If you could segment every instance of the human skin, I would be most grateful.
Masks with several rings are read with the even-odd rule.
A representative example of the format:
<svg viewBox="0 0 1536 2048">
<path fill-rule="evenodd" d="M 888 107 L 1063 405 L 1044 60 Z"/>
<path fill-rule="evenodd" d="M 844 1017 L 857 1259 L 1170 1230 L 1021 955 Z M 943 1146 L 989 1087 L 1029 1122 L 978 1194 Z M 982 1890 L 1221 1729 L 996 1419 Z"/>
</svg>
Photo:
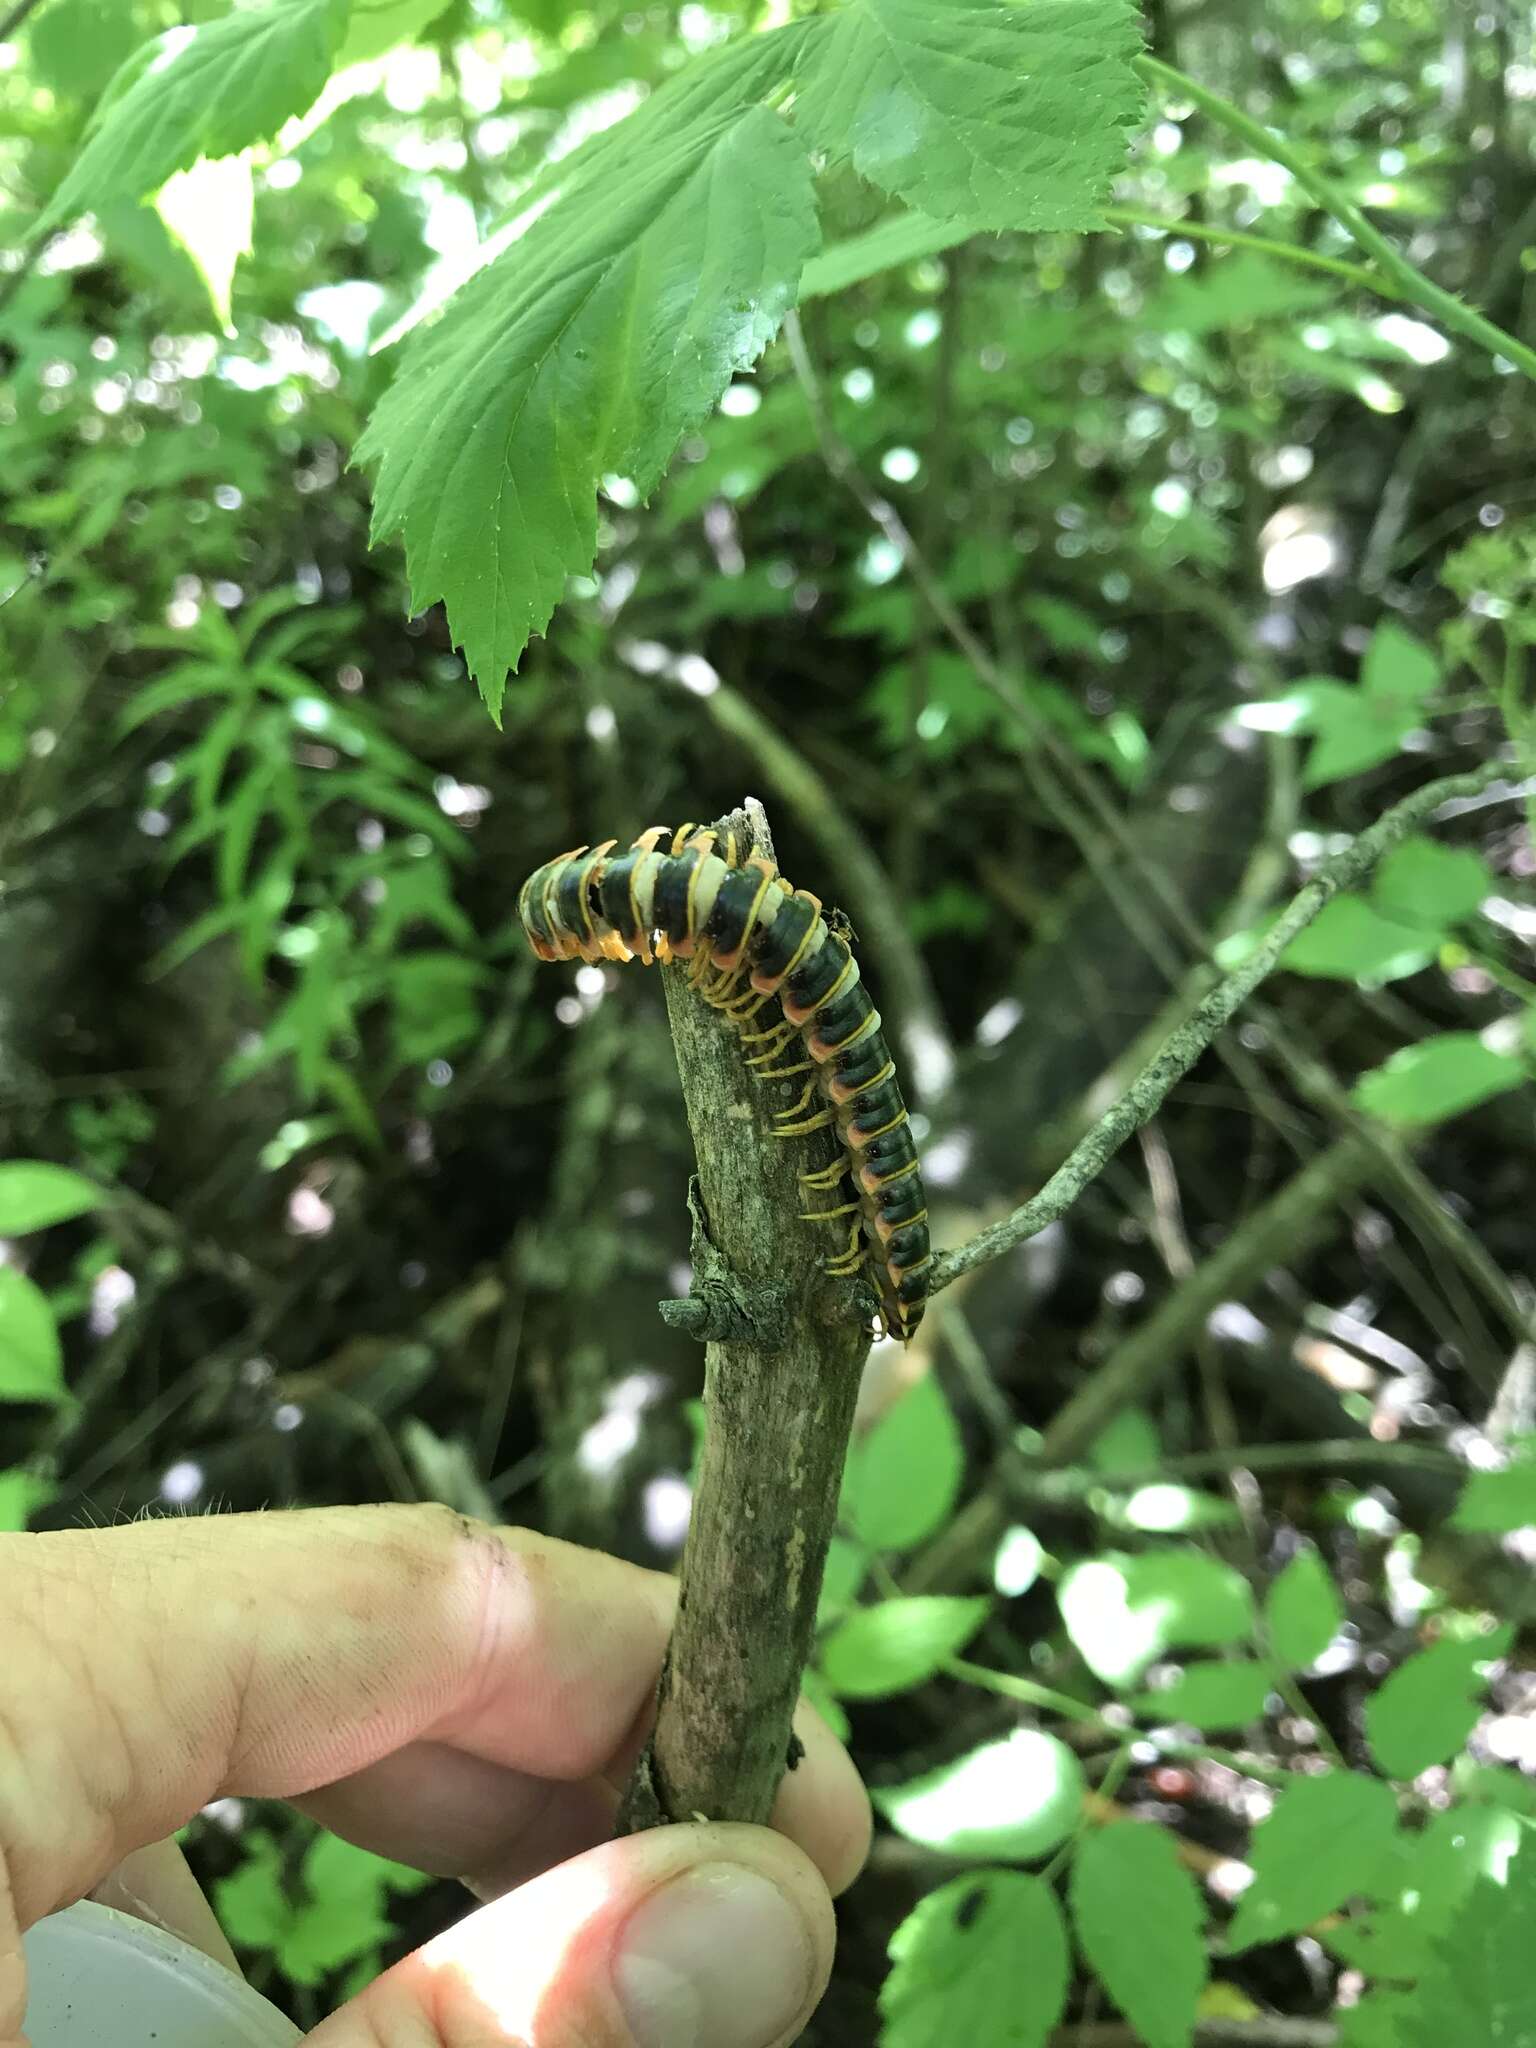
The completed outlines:
<svg viewBox="0 0 1536 2048">
<path fill-rule="evenodd" d="M 676 1592 L 672 1579 L 526 1531 L 490 1529 L 438 1508 L 369 1507 L 173 1520 L 0 1539 L 6 1653 L 0 1660 L 0 2048 L 25 2048 L 23 1930 L 88 1893 L 167 1924 L 224 1960 L 229 1953 L 170 1836 L 203 1805 L 219 1796 L 284 1797 L 353 1842 L 424 1870 L 459 1877 L 484 1905 L 379 1978 L 307 2037 L 319 2048 L 775 2048 L 798 2034 L 825 1987 L 834 1936 L 831 1897 L 855 1877 L 869 1845 L 869 1803 L 846 1752 L 807 1706 L 795 1722 L 807 1753 L 782 1784 L 769 1828 L 700 1823 L 611 1840 L 615 1804 L 648 1725 Z"/>
</svg>

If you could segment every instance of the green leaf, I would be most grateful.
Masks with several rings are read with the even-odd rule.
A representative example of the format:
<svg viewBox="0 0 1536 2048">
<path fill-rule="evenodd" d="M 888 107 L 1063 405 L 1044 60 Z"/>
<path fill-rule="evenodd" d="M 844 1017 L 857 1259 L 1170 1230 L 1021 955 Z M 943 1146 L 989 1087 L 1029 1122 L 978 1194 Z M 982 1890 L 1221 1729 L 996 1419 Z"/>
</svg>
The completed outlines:
<svg viewBox="0 0 1536 2048">
<path fill-rule="evenodd" d="M 1084 1786 L 1082 1768 L 1075 1754 L 1058 1739 L 1035 1730 L 1019 1729 L 1006 1739 L 986 1744 L 905 1784 L 874 1792 L 875 1803 L 900 1833 L 927 1846 L 956 1856 L 1027 1862 L 1045 1856 L 1072 1832 L 1081 1814 Z"/>
<path fill-rule="evenodd" d="M 270 1951 L 276 1947 L 290 1923 L 291 1909 L 282 1885 L 280 1852 L 270 1833 L 251 1831 L 243 1839 L 246 1855 L 237 1870 L 214 1885 L 214 1898 L 220 1923 L 236 1947 Z"/>
<path fill-rule="evenodd" d="M 337 71 L 377 58 L 403 42 L 416 40 L 424 29 L 445 12 L 450 0 L 367 0 L 353 8 L 345 36 L 335 62 Z"/>
<path fill-rule="evenodd" d="M 1279 964 L 1287 970 L 1311 976 L 1356 982 L 1365 987 L 1375 987 L 1420 971 L 1433 957 L 1436 943 L 1419 928 L 1411 928 L 1381 914 L 1360 896 L 1343 894 L 1326 904 L 1315 920 L 1286 947 Z"/>
<path fill-rule="evenodd" d="M 1141 1472 L 1160 1466 L 1163 1457 L 1162 1442 L 1156 1425 L 1147 1411 L 1140 1406 L 1128 1406 L 1120 1411 L 1087 1448 L 1084 1461 L 1094 1470 L 1110 1476 L 1124 1471 Z"/>
<path fill-rule="evenodd" d="M 1241 1898 L 1227 1938 L 1230 1950 L 1236 1951 L 1301 1931 L 1357 1894 L 1373 1894 L 1387 1868 L 1397 1836 L 1397 1803 L 1389 1785 L 1354 1773 L 1332 1772 L 1298 1779 L 1280 1792 L 1271 1814 L 1256 1831 L 1250 1861 L 1256 1876 Z"/>
<path fill-rule="evenodd" d="M 227 157 L 273 137 L 289 117 L 307 110 L 325 85 L 347 17 L 347 0 L 268 0 L 266 5 L 232 13 L 190 29 L 173 29 L 133 57 L 109 87 L 85 143 L 35 230 L 38 234 L 115 200 L 142 198 L 203 157 Z"/>
<path fill-rule="evenodd" d="M 1475 1472 L 1467 1480 L 1450 1520 L 1450 1527 L 1469 1533 L 1501 1535 L 1536 1524 L 1536 1448 L 1528 1438 L 1511 1464 L 1501 1470 Z"/>
<path fill-rule="evenodd" d="M 1133 1696 L 1128 1702 L 1134 1714 L 1162 1725 L 1187 1724 L 1202 1730 L 1241 1728 L 1261 1717 L 1274 1682 L 1273 1673 L 1265 1666 L 1246 1660 L 1202 1661 L 1185 1667 L 1171 1685 Z"/>
<path fill-rule="evenodd" d="M 802 301 L 839 292 L 889 269 L 903 267 L 939 253 L 968 239 L 976 231 L 970 222 L 935 221 L 920 213 L 901 213 L 815 256 L 804 268 L 799 295 Z"/>
<path fill-rule="evenodd" d="M 604 474 L 619 473 L 647 497 L 682 436 L 707 418 L 732 375 L 752 365 L 777 330 L 819 236 L 809 167 L 801 143 L 777 114 L 752 103 L 781 76 L 794 46 L 779 35 L 750 37 L 656 94 L 617 131 L 629 144 L 621 157 L 599 151 L 565 197 L 455 298 L 436 326 L 416 335 L 357 447 L 358 460 L 377 465 L 373 539 L 402 534 L 415 607 L 445 600 L 451 629 L 494 714 L 499 710 L 506 672 L 549 619 L 570 575 L 588 570 L 596 550 L 596 491 Z"/>
<path fill-rule="evenodd" d="M 1446 2048 L 1446 2044 L 1500 2044 L 1500 2048 L 1528 2048 L 1536 2039 L 1536 1881 L 1536 1856 L 1528 1844 L 1510 1864 L 1503 1886 L 1483 1880 L 1475 1886 L 1421 1978 L 1416 1999 L 1407 2008 L 1398 2040 L 1403 2048 Z"/>
<path fill-rule="evenodd" d="M 1494 890 L 1493 879 L 1481 857 L 1467 850 L 1444 847 L 1427 838 L 1414 837 L 1393 849 L 1377 869 L 1370 894 L 1381 911 L 1407 925 L 1422 925 L 1439 933 L 1474 916 L 1483 902 Z"/>
<path fill-rule="evenodd" d="M 946 1524 L 954 1508 L 963 1475 L 964 1457 L 959 1428 L 936 1376 L 929 1372 L 916 1382 L 850 1450 L 839 1512 L 866 1548 L 876 1550 L 905 1549 L 927 1540 Z"/>
<path fill-rule="evenodd" d="M 254 192 L 249 154 L 202 159 L 170 178 L 155 197 L 155 207 L 168 231 L 190 257 L 207 291 L 215 320 L 226 335 L 233 335 L 231 300 L 233 277 L 240 257 L 251 252 Z"/>
<path fill-rule="evenodd" d="M 1329 1570 L 1313 1548 L 1300 1549 L 1275 1578 L 1265 1599 L 1265 1617 L 1273 1650 L 1286 1666 L 1297 1671 L 1309 1669 L 1330 1645 L 1346 1617 L 1344 1607 Z"/>
<path fill-rule="evenodd" d="M 1405 707 L 1417 706 L 1440 685 L 1439 664 L 1433 652 L 1390 618 L 1378 626 L 1367 649 L 1362 667 L 1361 688 L 1378 702 L 1393 702 Z"/>
<path fill-rule="evenodd" d="M 892 1967 L 880 1991 L 880 2048 L 955 2048 L 956 2043 L 976 2044 L 976 2048 L 1042 2048 L 1064 2011 L 1069 1981 L 1068 1946 L 1060 1908 L 1050 1887 L 1038 1878 L 1014 1871 L 987 1871 L 957 1878 L 924 1897 L 897 1929 L 890 1943 Z"/>
<path fill-rule="evenodd" d="M 28 24 L 27 62 L 37 80 L 52 90 L 78 99 L 96 95 L 133 53 L 142 38 L 132 10 L 120 0 L 54 0 Z"/>
<path fill-rule="evenodd" d="M 1525 1063 L 1517 1056 L 1488 1047 L 1474 1032 L 1450 1032 L 1435 1035 L 1403 1048 L 1357 1081 L 1352 1096 L 1367 1112 L 1402 1128 L 1435 1124 L 1521 1085 L 1526 1077 Z"/>
<path fill-rule="evenodd" d="M 14 1266 L 0 1263 L 0 1402 L 36 1402 L 58 1404 L 68 1399 L 63 1377 L 62 1353 L 54 1313 L 42 1291 Z"/>
<path fill-rule="evenodd" d="M 978 227 L 1040 229 L 1097 227 L 1110 181 L 1125 165 L 1128 129 L 1139 117 L 1143 94 L 1132 64 L 1141 51 L 1136 13 L 1124 0 L 1031 0 L 1027 6 L 1000 0 L 853 0 L 818 23 L 801 70 L 795 107 L 796 125 L 832 160 L 849 157 L 860 175 L 936 219 L 964 220 Z"/>
<path fill-rule="evenodd" d="M 1492 1807 L 1460 1806 L 1432 1815 L 1420 1834 L 1403 1836 L 1384 1891 L 1388 1901 L 1379 1910 L 1345 1920 L 1327 1931 L 1327 1945 L 1343 1960 L 1372 1977 L 1413 1981 L 1428 1961 L 1431 1942 L 1441 1938 L 1480 1877 L 1502 1883 L 1525 1834 L 1514 1814 Z"/>
<path fill-rule="evenodd" d="M 823 1678 L 833 1692 L 849 1698 L 876 1698 L 900 1692 L 933 1676 L 970 1638 L 986 1617 L 990 1604 L 985 1598 L 917 1597 L 888 1599 L 849 1615 L 822 1643 L 818 1659 Z"/>
<path fill-rule="evenodd" d="M 1171 1835 L 1156 1825 L 1127 1822 L 1088 1834 L 1073 1858 L 1070 1891 L 1072 1919 L 1081 1951 L 1145 2048 L 1190 2048 L 1198 1998 L 1208 1978 L 1202 1895 L 1197 1884 L 1181 1864 Z"/>
<path fill-rule="evenodd" d="M 1480 1668 L 1504 1656 L 1513 1638 L 1508 1626 L 1466 1641 L 1443 1640 L 1411 1655 L 1365 1703 L 1366 1735 L 1379 1768 L 1389 1777 L 1408 1780 L 1459 1752 L 1480 1717 L 1484 1681 Z"/>
<path fill-rule="evenodd" d="M 16 1161 L 0 1164 L 0 1236 L 18 1236 L 73 1218 L 99 1206 L 105 1198 L 103 1191 L 80 1174 L 45 1161 Z"/>
<path fill-rule="evenodd" d="M 1071 1568 L 1060 1581 L 1059 1603 L 1068 1634 L 1087 1664 L 1107 1685 L 1122 1686 L 1135 1681 L 1150 1662 L 1174 1647 L 1219 1647 L 1248 1638 L 1253 1622 L 1251 1598 L 1246 1582 L 1231 1567 L 1194 1549 L 1167 1547 L 1130 1555 L 1111 1553 Z"/>
<path fill-rule="evenodd" d="M 0 1533 L 17 1533 L 26 1529 L 33 1513 L 53 1498 L 57 1490 L 51 1482 L 21 1466 L 0 1473 Z"/>
</svg>

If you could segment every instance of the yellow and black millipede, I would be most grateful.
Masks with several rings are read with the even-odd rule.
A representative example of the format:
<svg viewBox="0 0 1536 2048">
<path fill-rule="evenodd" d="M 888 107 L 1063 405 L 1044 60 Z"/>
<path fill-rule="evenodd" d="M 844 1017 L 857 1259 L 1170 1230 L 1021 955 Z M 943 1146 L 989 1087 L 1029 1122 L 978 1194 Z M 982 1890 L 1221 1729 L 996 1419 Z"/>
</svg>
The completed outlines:
<svg viewBox="0 0 1536 2048">
<path fill-rule="evenodd" d="M 761 854 L 738 866 L 733 844 L 710 829 L 653 827 L 618 855 L 615 840 L 563 854 L 536 870 L 519 891 L 518 914 L 532 949 L 541 960 L 688 960 L 694 989 L 736 1027 L 761 1078 L 808 1075 L 797 1102 L 775 1114 L 774 1135 L 786 1139 L 834 1125 L 845 1152 L 831 1166 L 801 1174 L 802 1184 L 819 1194 L 845 1190 L 849 1199 L 804 1212 L 810 1220 L 851 1219 L 847 1249 L 828 1262 L 828 1271 L 849 1275 L 869 1261 L 887 1334 L 908 1341 L 921 1320 L 932 1265 L 922 1176 L 905 1106 L 881 1022 L 846 940 L 823 918 L 818 898 L 792 889 Z M 776 996 L 781 1015 L 762 1027 L 756 1020 Z"/>
</svg>

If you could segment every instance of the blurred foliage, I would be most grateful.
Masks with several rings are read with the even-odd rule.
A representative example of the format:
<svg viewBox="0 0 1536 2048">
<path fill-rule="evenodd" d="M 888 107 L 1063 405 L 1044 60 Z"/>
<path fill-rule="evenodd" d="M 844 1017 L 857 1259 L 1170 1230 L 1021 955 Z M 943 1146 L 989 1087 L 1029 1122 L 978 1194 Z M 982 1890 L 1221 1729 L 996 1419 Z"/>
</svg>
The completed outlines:
<svg viewBox="0 0 1536 2048">
<path fill-rule="evenodd" d="M 1165 90 L 1136 118 L 1128 9 L 1087 0 L 1105 111 L 1086 122 L 1059 63 L 1060 8 L 899 9 L 906 35 L 984 35 L 976 117 L 1023 138 L 982 193 L 931 102 L 897 148 L 878 126 L 877 0 L 829 11 L 494 4 L 46 0 L 13 13 L 0 67 L 0 1528 L 365 1497 L 437 1498 L 658 1563 L 676 1557 L 686 1516 L 698 1359 L 652 1306 L 686 1285 L 686 1137 L 655 993 L 610 968 L 532 970 L 511 913 L 522 876 L 558 849 L 764 795 L 788 874 L 845 905 L 909 1057 L 941 1245 L 1035 1188 L 1220 964 L 1240 960 L 1298 884 L 1392 802 L 1436 775 L 1502 761 L 1507 785 L 1448 807 L 1292 944 L 1284 972 L 1060 1226 L 945 1299 L 909 1357 L 873 1353 L 807 1689 L 855 1749 L 883 1822 L 812 2041 L 1033 2045 L 1113 2008 L 1154 2048 L 1183 2048 L 1198 2018 L 1312 2017 L 1353 2047 L 1513 2036 L 1532 2010 L 1536 1356 L 1532 1341 L 1536 439 L 1527 381 L 1379 279 L 1298 179 Z M 1529 9 L 1285 0 L 1260 12 L 1155 4 L 1148 47 L 1278 132 L 1432 279 L 1530 340 L 1536 55 Z M 307 2022 L 464 1902 L 285 1813 L 221 1805 L 190 1823 L 187 1846 L 259 1984 Z M 1085 1377 L 1140 1361 L 1138 1391 L 1077 1465 L 1042 1469 L 1042 1433 Z M 552 358 L 561 393 L 526 368 L 530 333 L 585 261 L 607 282 Z M 675 262 L 709 270 L 727 313 L 677 375 Z M 1272 1242 L 1269 1208 L 1318 1162 L 1336 1172 L 1306 1241 Z M 729 222 L 656 169 L 661 145 L 732 174 Z M 783 198 L 780 241 L 751 247 L 751 190 Z M 729 95 L 754 139 L 729 162 L 711 120 Z M 803 363 L 775 333 L 802 262 Z M 512 521 L 506 450 L 535 493 Z"/>
</svg>

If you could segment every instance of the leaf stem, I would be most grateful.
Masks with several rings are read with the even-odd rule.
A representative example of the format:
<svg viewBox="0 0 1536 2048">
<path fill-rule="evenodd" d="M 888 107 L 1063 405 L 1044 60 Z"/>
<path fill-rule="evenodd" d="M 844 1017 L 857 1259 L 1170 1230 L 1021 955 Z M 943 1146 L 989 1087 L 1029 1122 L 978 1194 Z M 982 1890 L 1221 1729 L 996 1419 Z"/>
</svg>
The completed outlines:
<svg viewBox="0 0 1536 2048">
<path fill-rule="evenodd" d="M 1101 208 L 1102 219 L 1112 224 L 1156 229 L 1181 238 L 1206 241 L 1218 245 L 1248 248 L 1293 264 L 1335 275 L 1377 295 L 1399 301 L 1408 296 L 1401 286 L 1367 268 L 1302 246 L 1224 226 L 1162 215 L 1149 209 L 1114 205 Z"/>
<path fill-rule="evenodd" d="M 1212 120 L 1291 173 L 1292 177 L 1399 286 L 1405 298 L 1491 354 L 1501 356 L 1536 381 L 1536 351 L 1424 275 L 1374 226 L 1361 209 L 1281 135 L 1181 71 L 1154 58 L 1143 55 L 1135 66 L 1146 80 L 1169 96 L 1189 100 Z"/>
</svg>

